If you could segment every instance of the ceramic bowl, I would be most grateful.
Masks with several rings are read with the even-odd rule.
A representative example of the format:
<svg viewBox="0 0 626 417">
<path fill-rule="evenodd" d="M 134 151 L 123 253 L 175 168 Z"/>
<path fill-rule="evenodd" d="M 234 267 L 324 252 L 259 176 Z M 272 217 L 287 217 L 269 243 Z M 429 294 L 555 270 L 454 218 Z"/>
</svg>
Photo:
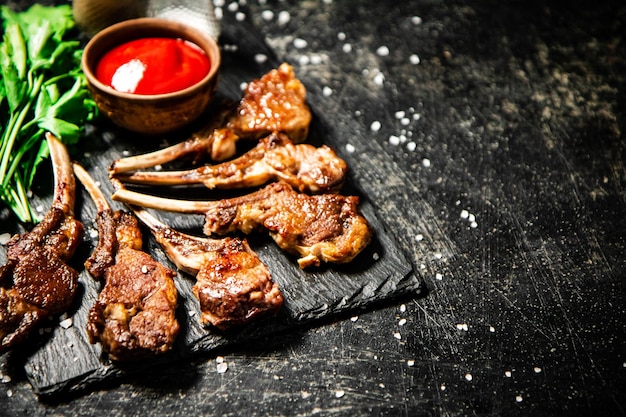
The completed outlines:
<svg viewBox="0 0 626 417">
<path fill-rule="evenodd" d="M 220 48 L 214 39 L 198 30 L 183 23 L 159 18 L 137 18 L 115 24 L 99 32 L 89 41 L 84 50 L 82 60 L 82 68 L 87 80 L 90 91 L 99 109 L 116 124 L 131 131 L 148 135 L 170 132 L 189 124 L 205 111 L 217 88 L 219 68 L 221 63 Z M 95 75 L 96 66 L 103 55 L 115 46 L 136 39 L 149 37 L 161 37 L 178 38 L 192 42 L 201 48 L 209 57 L 211 64 L 210 71 L 202 80 L 188 88 L 167 94 L 147 95 L 120 92 L 98 80 Z"/>
</svg>

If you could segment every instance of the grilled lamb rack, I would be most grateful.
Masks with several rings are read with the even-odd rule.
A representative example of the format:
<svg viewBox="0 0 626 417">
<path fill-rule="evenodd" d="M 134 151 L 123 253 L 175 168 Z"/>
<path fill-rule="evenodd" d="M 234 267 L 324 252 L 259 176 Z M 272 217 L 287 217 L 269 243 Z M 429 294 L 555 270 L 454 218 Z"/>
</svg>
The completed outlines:
<svg viewBox="0 0 626 417">
<path fill-rule="evenodd" d="M 283 303 L 283 296 L 277 285 L 271 279 L 269 270 L 252 250 L 245 239 L 227 237 L 220 239 L 202 238 L 185 234 L 168 227 L 146 211 L 137 207 L 132 207 L 136 215 L 151 231 L 170 259 L 180 269 L 196 277 L 196 283 L 192 290 L 199 301 L 201 312 L 201 321 L 212 325 L 221 330 L 248 323 L 261 316 L 277 313 Z"/>
<path fill-rule="evenodd" d="M 315 147 L 308 144 L 295 144 L 283 133 L 273 133 L 263 139 L 252 149 L 236 159 L 216 165 L 208 165 L 185 171 L 141 171 L 130 173 L 122 173 L 116 176 L 120 181 L 138 184 L 159 185 L 179 185 L 202 184 L 208 188 L 237 188 L 259 186 L 273 180 L 283 180 L 299 191 L 311 193 L 337 191 L 343 184 L 347 170 L 347 164 L 328 146 Z"/>
<path fill-rule="evenodd" d="M 0 353 L 25 339 L 28 333 L 44 319 L 64 312 L 72 305 L 78 285 L 78 272 L 67 264 L 82 239 L 83 233 L 83 224 L 73 217 L 75 197 L 75 181 L 69 156 L 65 147 L 58 139 L 48 132 L 46 137 L 52 161 L 55 186 L 52 205 L 41 221 L 30 231 L 20 236 L 16 235 L 7 244 L 7 263 L 0 268 Z"/>
<path fill-rule="evenodd" d="M 259 228 L 267 229 L 280 248 L 288 252 L 300 255 L 298 261 L 299 267 L 319 266 L 322 262 L 347 263 L 354 259 L 370 242 L 372 233 L 366 219 L 358 213 L 358 197 L 335 194 L 308 195 L 296 192 L 291 186 L 283 182 L 276 182 L 250 194 L 238 197 L 216 201 L 190 201 L 170 199 L 152 196 L 121 188 L 116 190 L 112 198 L 129 204 L 169 211 L 200 214 L 205 214 L 204 234 L 223 234 L 235 231 L 240 231 L 247 234 Z"/>
<path fill-rule="evenodd" d="M 137 219 L 129 212 L 112 210 L 102 192 L 89 174 L 79 164 L 74 164 L 74 172 L 86 189 L 96 204 L 99 239 L 97 247 L 85 263 L 85 267 L 96 280 L 104 280 L 104 285 L 94 305 L 89 311 L 87 329 L 90 344 L 99 342 L 112 360 L 121 361 L 132 359 L 147 355 L 168 352 L 172 347 L 180 328 L 175 316 L 178 295 L 174 282 L 175 272 L 158 262 L 142 250 L 142 236 Z"/>
<path fill-rule="evenodd" d="M 115 160 L 109 169 L 112 174 L 148 168 L 167 163 L 186 156 L 193 156 L 197 160 L 209 155 L 213 161 L 222 161 L 233 156 L 236 151 L 236 143 L 240 138 L 249 139 L 257 139 L 267 136 L 273 132 L 282 132 L 288 135 L 294 142 L 299 143 L 306 139 L 312 116 L 309 108 L 305 101 L 306 90 L 303 84 L 296 78 L 292 67 L 285 63 L 270 71 L 259 79 L 250 81 L 238 106 L 228 107 L 217 113 L 204 128 L 185 141 L 169 147 L 149 153 Z"/>
</svg>

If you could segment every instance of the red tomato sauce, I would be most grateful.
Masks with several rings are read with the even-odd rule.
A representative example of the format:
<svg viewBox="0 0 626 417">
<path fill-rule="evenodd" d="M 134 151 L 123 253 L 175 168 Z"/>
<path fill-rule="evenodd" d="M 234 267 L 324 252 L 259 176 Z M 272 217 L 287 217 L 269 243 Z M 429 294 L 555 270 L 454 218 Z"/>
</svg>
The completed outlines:
<svg viewBox="0 0 626 417">
<path fill-rule="evenodd" d="M 181 39 L 153 37 L 133 40 L 115 47 L 103 55 L 96 67 L 96 77 L 102 82 L 121 92 L 148 95 L 163 94 L 178 91 L 194 85 L 207 75 L 211 67 L 211 63 L 208 57 L 197 45 Z"/>
</svg>

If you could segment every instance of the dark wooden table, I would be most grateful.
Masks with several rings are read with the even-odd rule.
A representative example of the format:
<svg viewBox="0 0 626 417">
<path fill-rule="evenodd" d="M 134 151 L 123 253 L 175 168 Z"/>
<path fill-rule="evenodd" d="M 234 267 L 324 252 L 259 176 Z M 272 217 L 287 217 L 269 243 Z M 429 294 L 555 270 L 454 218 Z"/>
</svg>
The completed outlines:
<svg viewBox="0 0 626 417">
<path fill-rule="evenodd" d="M 39 401 L 22 375 L 4 375 L 0 389 L 0 415 L 167 416 L 386 415 L 391 416 L 524 415 L 613 416 L 626 414 L 626 307 L 624 302 L 626 271 L 626 57 L 626 7 L 620 1 L 490 1 L 428 0 L 397 2 L 362 1 L 251 1 L 223 3 L 221 11 L 257 28 L 280 59 L 290 62 L 308 89 L 310 102 L 334 127 L 343 154 L 385 224 L 408 255 L 425 288 L 415 297 L 374 306 L 357 316 L 338 317 L 279 336 L 255 342 L 123 380 L 59 402 Z M 218 362 L 224 361 L 226 372 L 218 372 Z"/>
</svg>

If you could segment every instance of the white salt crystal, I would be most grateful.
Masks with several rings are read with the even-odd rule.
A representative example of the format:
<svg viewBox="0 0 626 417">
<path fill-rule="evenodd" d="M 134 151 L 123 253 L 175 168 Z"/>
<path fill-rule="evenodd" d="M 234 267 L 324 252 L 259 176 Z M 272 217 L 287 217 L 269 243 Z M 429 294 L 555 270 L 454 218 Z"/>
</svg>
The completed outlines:
<svg viewBox="0 0 626 417">
<path fill-rule="evenodd" d="M 308 44 L 306 40 L 301 38 L 295 38 L 293 42 L 294 47 L 298 49 L 301 49 L 305 48 Z"/>
</svg>

